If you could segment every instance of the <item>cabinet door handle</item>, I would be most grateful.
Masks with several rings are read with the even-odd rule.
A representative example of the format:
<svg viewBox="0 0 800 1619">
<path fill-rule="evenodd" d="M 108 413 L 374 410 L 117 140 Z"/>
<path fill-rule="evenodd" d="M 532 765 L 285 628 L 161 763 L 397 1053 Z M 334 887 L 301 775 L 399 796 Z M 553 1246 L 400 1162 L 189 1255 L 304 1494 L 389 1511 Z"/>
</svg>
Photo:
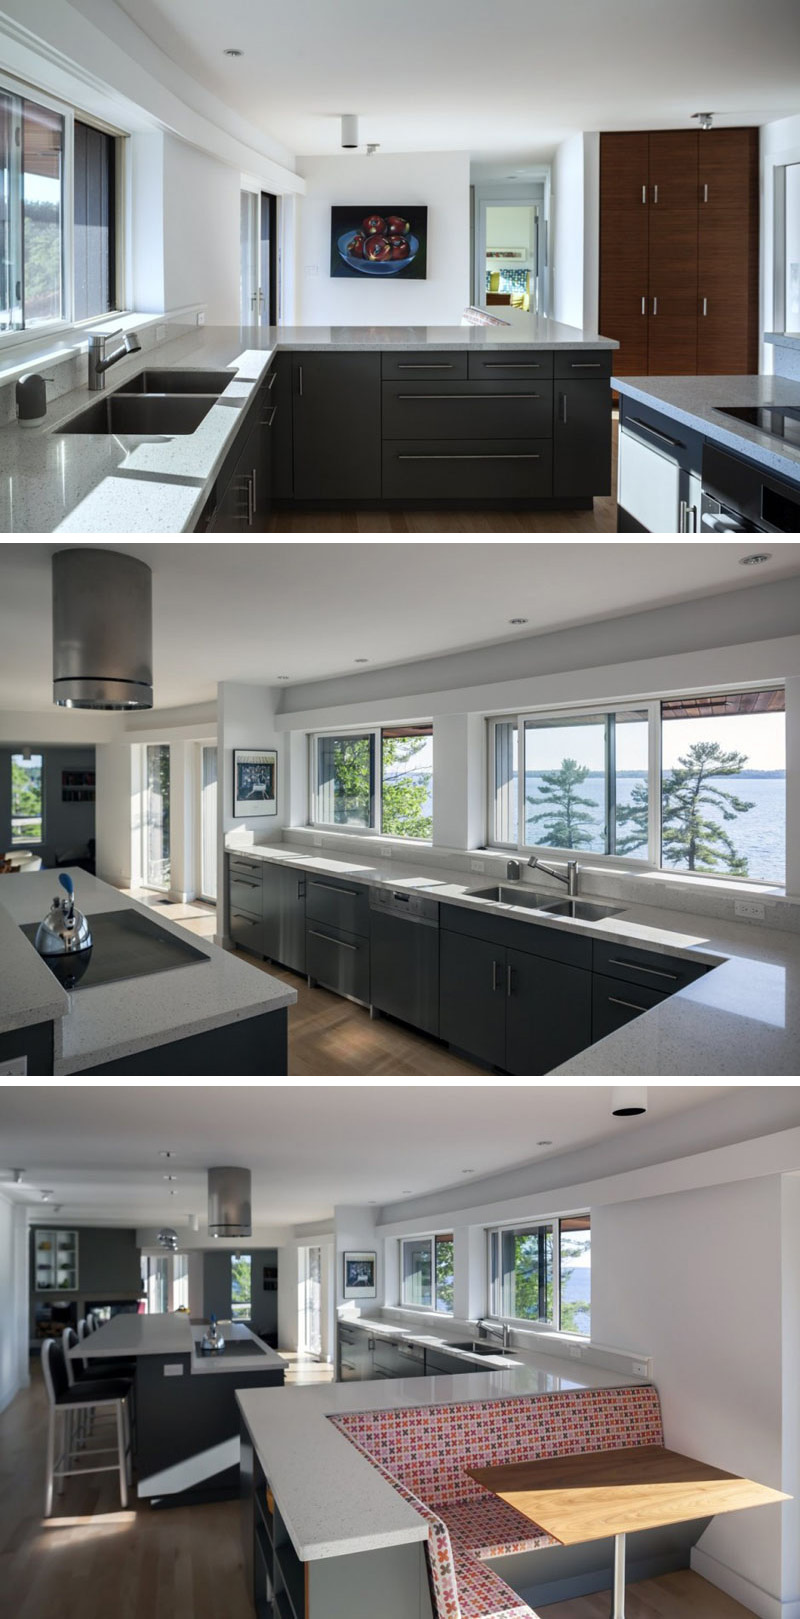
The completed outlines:
<svg viewBox="0 0 800 1619">
<path fill-rule="evenodd" d="M 567 424 L 567 397 L 566 393 L 561 393 L 559 397 L 560 411 L 560 420 L 562 424 Z"/>
<path fill-rule="evenodd" d="M 623 999 L 612 996 L 608 996 L 608 1000 L 609 1004 L 618 1005 L 618 1006 L 639 1011 L 644 1011 L 649 1009 Z"/>
<path fill-rule="evenodd" d="M 643 295 L 641 299 L 641 312 L 642 316 L 646 316 L 646 296 Z"/>
<path fill-rule="evenodd" d="M 302 365 L 298 365 L 298 389 L 299 397 L 303 397 L 303 369 Z"/>
<path fill-rule="evenodd" d="M 708 299 L 704 297 L 702 300 L 702 316 L 707 318 L 708 310 Z"/>
<path fill-rule="evenodd" d="M 654 205 L 658 205 L 658 193 L 659 189 L 657 183 L 653 187 L 653 201 Z"/>
<path fill-rule="evenodd" d="M 263 420 L 260 425 L 268 429 L 272 427 L 278 407 L 277 404 L 272 406 L 268 417 Z"/>
<path fill-rule="evenodd" d="M 647 200 L 647 189 L 646 184 L 643 184 L 641 190 L 642 188 L 642 204 L 646 206 Z"/>
<path fill-rule="evenodd" d="M 703 203 L 707 204 L 709 200 L 709 187 L 706 182 L 703 186 Z"/>
<path fill-rule="evenodd" d="M 681 499 L 679 507 L 679 533 L 684 533 L 688 532 L 687 527 L 688 503 L 685 499 Z"/>
<path fill-rule="evenodd" d="M 540 455 L 536 453 L 491 453 L 457 454 L 399 454 L 396 459 L 400 461 L 425 461 L 429 460 L 444 461 L 465 461 L 494 459 L 503 460 L 540 460 Z"/>
<path fill-rule="evenodd" d="M 274 369 L 271 374 L 269 382 L 267 386 L 269 392 L 274 386 L 277 379 L 277 373 Z"/>
<path fill-rule="evenodd" d="M 410 401 L 431 400 L 469 400 L 485 402 L 485 401 L 515 399 L 538 399 L 542 397 L 539 393 L 505 393 L 489 395 L 465 393 L 456 395 L 429 394 L 417 395 L 401 394 L 397 396 L 398 400 Z"/>
<path fill-rule="evenodd" d="M 657 316 L 658 310 L 658 299 L 655 295 L 653 298 L 653 305 L 652 312 L 653 316 Z"/>
<path fill-rule="evenodd" d="M 320 933 L 313 929 L 309 929 L 309 936 L 318 938 L 342 948 L 355 952 L 357 952 L 358 947 L 345 942 L 328 935 Z"/>
<path fill-rule="evenodd" d="M 508 963 L 506 973 L 506 989 L 507 997 L 511 997 L 513 993 L 513 967 Z"/>
<path fill-rule="evenodd" d="M 647 431 L 655 437 L 676 449 L 684 449 L 685 445 L 680 441 L 678 441 L 653 427 L 641 418 L 629 417 L 631 423 Z"/>
<path fill-rule="evenodd" d="M 255 517 L 257 502 L 257 468 L 254 466 L 252 473 L 252 504 L 251 523 Z"/>
<path fill-rule="evenodd" d="M 358 897 L 358 891 L 347 888 L 341 888 L 335 885 L 319 880 L 311 879 L 312 886 L 325 889 L 340 894 L 348 895 L 352 897 Z"/>
<path fill-rule="evenodd" d="M 306 885 L 304 879 L 299 879 L 298 884 L 297 895 L 298 899 L 305 898 L 306 892 Z"/>
<path fill-rule="evenodd" d="M 493 992 L 497 990 L 498 986 L 499 963 L 493 960 L 492 965 L 492 988 Z"/>
<path fill-rule="evenodd" d="M 634 963 L 616 958 L 611 958 L 609 964 L 624 967 L 628 969 L 646 973 L 650 975 L 676 982 L 678 981 L 678 975 L 646 967 L 638 963 Z"/>
</svg>

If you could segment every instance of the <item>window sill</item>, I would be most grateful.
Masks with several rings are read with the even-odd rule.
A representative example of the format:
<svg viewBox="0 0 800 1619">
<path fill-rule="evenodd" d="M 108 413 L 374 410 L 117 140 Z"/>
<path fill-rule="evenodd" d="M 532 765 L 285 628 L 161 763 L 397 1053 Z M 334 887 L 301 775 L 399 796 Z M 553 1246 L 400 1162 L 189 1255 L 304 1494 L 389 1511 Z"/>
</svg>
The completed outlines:
<svg viewBox="0 0 800 1619">
<path fill-rule="evenodd" d="M 0 389 L 13 383 L 36 366 L 47 364 L 56 366 L 74 359 L 78 355 L 88 350 L 88 334 L 108 326 L 123 332 L 147 328 L 158 324 L 166 325 L 175 320 L 196 315 L 203 306 L 193 306 L 184 310 L 160 313 L 112 312 L 73 325 L 65 324 L 52 327 L 47 333 L 40 331 L 34 334 L 27 330 L 22 333 L 0 337 Z"/>
</svg>

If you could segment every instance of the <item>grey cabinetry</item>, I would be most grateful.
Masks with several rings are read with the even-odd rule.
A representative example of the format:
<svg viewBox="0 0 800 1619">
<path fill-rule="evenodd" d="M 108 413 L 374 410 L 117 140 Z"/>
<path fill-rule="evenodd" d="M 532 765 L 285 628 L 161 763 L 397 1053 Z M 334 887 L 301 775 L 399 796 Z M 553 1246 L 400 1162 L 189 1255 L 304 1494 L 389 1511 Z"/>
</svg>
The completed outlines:
<svg viewBox="0 0 800 1619">
<path fill-rule="evenodd" d="M 655 952 L 594 940 L 593 945 L 593 969 L 592 1040 L 597 1042 L 705 974 L 709 968 L 704 964 Z"/>
<path fill-rule="evenodd" d="M 425 1375 L 425 1352 L 422 1346 L 409 1343 L 401 1339 L 389 1339 L 377 1333 L 371 1341 L 371 1376 L 375 1378 L 393 1378 Z"/>
<path fill-rule="evenodd" d="M 235 944 L 259 955 L 264 955 L 263 918 L 262 862 L 239 855 L 231 855 L 228 862 L 229 884 L 229 933 Z"/>
<path fill-rule="evenodd" d="M 579 498 L 609 494 L 611 489 L 611 430 L 610 353 L 599 351 L 580 351 L 555 355 L 553 446 L 553 495 Z"/>
<path fill-rule="evenodd" d="M 367 887 L 334 878 L 320 878 L 309 875 L 306 882 L 306 971 L 311 982 L 317 982 L 341 994 L 365 1003 L 369 1002 L 370 976 L 369 905 Z"/>
<path fill-rule="evenodd" d="M 282 865 L 265 864 L 263 868 L 262 904 L 263 908 L 263 953 L 272 960 L 298 972 L 304 972 L 306 968 L 305 912 L 306 878 L 304 873 Z"/>
<path fill-rule="evenodd" d="M 505 1067 L 505 1012 L 502 949 L 487 941 L 443 928 L 440 934 L 440 1013 L 439 1028 L 441 1038 L 458 1049 L 467 1052 L 488 1066 Z"/>
<path fill-rule="evenodd" d="M 338 1323 L 338 1376 L 340 1381 L 354 1381 L 368 1379 L 371 1375 L 371 1339 L 366 1331 L 345 1323 Z"/>
<path fill-rule="evenodd" d="M 238 532 L 265 527 L 271 510 L 272 494 L 272 432 L 275 419 L 275 407 L 270 402 L 275 380 L 274 372 L 270 371 L 267 380 L 259 389 L 247 412 L 238 435 L 220 470 L 214 495 L 199 526 L 210 532 Z"/>
<path fill-rule="evenodd" d="M 591 1043 L 591 974 L 584 969 L 515 950 L 506 952 L 506 1069 L 516 1075 L 547 1073 Z"/>
<path fill-rule="evenodd" d="M 302 501 L 377 500 L 381 495 L 380 354 L 308 353 L 293 355 L 292 390 L 294 497 Z"/>
</svg>

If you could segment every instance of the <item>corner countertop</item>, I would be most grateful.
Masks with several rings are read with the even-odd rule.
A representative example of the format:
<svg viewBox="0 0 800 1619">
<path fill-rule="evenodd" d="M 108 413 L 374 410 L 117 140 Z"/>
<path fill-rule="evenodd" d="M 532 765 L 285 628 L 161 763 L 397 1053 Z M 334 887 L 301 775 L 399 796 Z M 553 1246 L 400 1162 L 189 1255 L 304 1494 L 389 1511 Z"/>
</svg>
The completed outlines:
<svg viewBox="0 0 800 1619">
<path fill-rule="evenodd" d="M 631 1381 L 588 1367 L 577 1373 L 572 1362 L 541 1356 L 538 1362 L 506 1370 L 273 1389 L 237 1391 L 237 1401 L 299 1559 L 309 1561 L 428 1539 L 428 1524 L 327 1418 L 359 1411 L 392 1410 L 543 1395 L 603 1386 L 630 1387 Z"/>
<path fill-rule="evenodd" d="M 59 430 L 74 416 L 103 395 L 79 387 L 51 402 L 44 424 L 26 429 L 14 422 L 0 430 L 0 533 L 170 534 L 192 531 L 253 396 L 277 352 L 368 352 L 443 349 L 496 353 L 511 349 L 617 349 L 617 342 L 538 316 L 510 312 L 515 318 L 508 327 L 441 326 L 187 327 L 182 335 L 156 347 L 148 346 L 150 331 L 143 331 L 142 351 L 116 364 L 107 377 L 106 398 L 122 388 L 146 366 L 227 369 L 232 379 L 193 434 L 143 437 L 122 434 L 63 434 Z"/>
<path fill-rule="evenodd" d="M 513 1347 L 505 1353 L 476 1353 L 456 1348 L 454 1343 L 441 1333 L 397 1326 L 378 1318 L 341 1314 L 337 1325 L 352 1327 L 370 1335 L 417 1345 L 441 1352 L 468 1363 L 501 1371 L 520 1368 L 536 1371 L 537 1387 L 527 1392 L 549 1393 L 565 1391 L 574 1387 L 574 1362 L 526 1350 L 524 1358 L 517 1357 Z M 644 1380 L 583 1363 L 578 1386 L 584 1388 L 627 1387 Z M 460 1336 L 470 1335 L 465 1328 Z"/>
<path fill-rule="evenodd" d="M 71 1074 L 173 1041 L 288 1006 L 296 1001 L 296 991 L 205 939 L 191 934 L 191 942 L 209 961 L 66 994 L 20 928 L 47 915 L 56 885 L 56 874 L 50 869 L 35 873 L 17 873 L 0 876 L 0 945 L 3 949 L 3 979 L 0 1006 L 0 1032 L 54 1019 L 56 1075 Z M 187 932 L 108 884 L 75 867 L 71 869 L 77 905 L 88 916 L 131 908 L 185 942 Z"/>
<path fill-rule="evenodd" d="M 73 1359 L 90 1360 L 127 1359 L 150 1355 L 189 1355 L 191 1375 L 228 1374 L 283 1368 L 287 1363 L 241 1322 L 218 1323 L 226 1342 L 244 1343 L 252 1341 L 252 1353 L 232 1355 L 226 1362 L 225 1351 L 216 1356 L 199 1356 L 194 1349 L 206 1330 L 204 1326 L 193 1324 L 186 1313 L 177 1312 L 169 1314 L 143 1315 L 120 1312 L 70 1352 Z"/>
<path fill-rule="evenodd" d="M 800 383 L 770 375 L 740 376 L 612 377 L 611 384 L 620 394 L 657 410 L 728 449 L 781 476 L 800 483 L 800 449 L 745 423 L 720 413 L 719 406 L 800 405 Z"/>
<path fill-rule="evenodd" d="M 316 853 L 299 844 L 238 845 L 227 851 L 325 874 L 348 877 L 365 885 L 417 890 L 441 902 L 543 927 L 701 962 L 714 969 L 558 1068 L 553 1074 L 638 1075 L 725 1075 L 796 1076 L 800 1070 L 800 933 L 771 928 L 611 897 L 620 914 L 592 923 L 476 898 L 471 890 L 490 886 L 499 879 L 489 871 L 463 878 L 453 870 L 401 860 L 371 865 L 367 857 L 349 858 L 332 850 Z M 552 889 L 554 899 L 563 896 L 560 889 L 540 878 L 536 889 Z M 587 898 L 602 899 L 594 890 Z"/>
</svg>

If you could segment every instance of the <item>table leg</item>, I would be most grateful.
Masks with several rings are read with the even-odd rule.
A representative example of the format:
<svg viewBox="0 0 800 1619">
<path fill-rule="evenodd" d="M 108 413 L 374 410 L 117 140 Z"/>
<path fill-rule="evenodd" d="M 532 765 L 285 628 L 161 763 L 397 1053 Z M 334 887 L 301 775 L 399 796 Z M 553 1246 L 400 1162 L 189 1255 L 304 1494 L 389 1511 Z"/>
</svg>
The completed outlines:
<svg viewBox="0 0 800 1619">
<path fill-rule="evenodd" d="M 625 1572 L 626 1550 L 626 1537 L 622 1532 L 614 1537 L 614 1567 L 613 1598 L 611 1619 L 625 1619 Z"/>
</svg>

